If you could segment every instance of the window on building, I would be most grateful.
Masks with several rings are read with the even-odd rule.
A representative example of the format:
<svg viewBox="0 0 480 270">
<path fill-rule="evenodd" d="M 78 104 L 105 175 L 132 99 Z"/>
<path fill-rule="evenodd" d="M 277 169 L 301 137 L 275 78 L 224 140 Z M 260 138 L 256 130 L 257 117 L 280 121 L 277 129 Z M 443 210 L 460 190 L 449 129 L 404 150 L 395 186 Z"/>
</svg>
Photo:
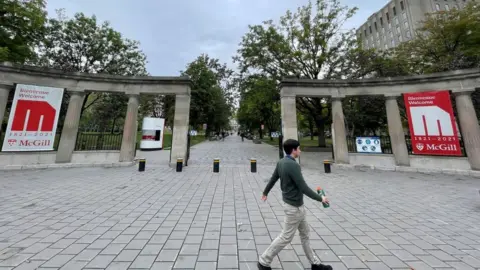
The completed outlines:
<svg viewBox="0 0 480 270">
<path fill-rule="evenodd" d="M 393 11 L 393 15 L 396 16 L 397 15 L 396 8 L 394 5 L 392 9 Z"/>
<path fill-rule="evenodd" d="M 392 47 L 395 46 L 395 40 L 393 39 L 392 38 L 391 43 Z"/>
<path fill-rule="evenodd" d="M 380 24 L 383 28 L 383 19 L 384 18 L 380 17 Z"/>
<path fill-rule="evenodd" d="M 384 45 L 385 49 L 388 49 L 388 44 L 386 44 Z"/>
<path fill-rule="evenodd" d="M 403 39 L 402 35 L 398 35 L 398 38 L 400 42 L 403 42 Z"/>
<path fill-rule="evenodd" d="M 398 25 L 396 28 L 397 34 L 401 32 L 400 28 Z"/>
<path fill-rule="evenodd" d="M 445 8 L 448 12 L 450 9 L 448 4 L 445 4 Z"/>
<path fill-rule="evenodd" d="M 404 2 L 402 1 L 400 1 L 401 10 L 403 11 L 405 9 L 404 4 Z"/>
<path fill-rule="evenodd" d="M 405 11 L 402 15 L 404 20 L 407 20 L 407 14 Z"/>
<path fill-rule="evenodd" d="M 389 24 L 390 20 L 390 17 L 388 12 L 386 12 L 387 21 Z"/>
<path fill-rule="evenodd" d="M 373 27 L 369 26 L 369 31 L 371 35 L 372 33 L 372 28 Z"/>
<path fill-rule="evenodd" d="M 437 2 L 436 6 L 436 10 L 439 11 L 440 11 L 440 6 Z"/>
<path fill-rule="evenodd" d="M 367 36 L 367 31 L 368 30 L 364 29 L 364 36 L 367 37 L 368 35 Z"/>
<path fill-rule="evenodd" d="M 378 31 L 377 22 L 374 22 L 374 26 L 376 31 Z"/>
<path fill-rule="evenodd" d="M 398 17 L 395 17 L 395 24 L 398 25 L 399 23 Z"/>
<path fill-rule="evenodd" d="M 406 33 L 406 37 L 410 39 L 411 38 L 411 34 L 410 30 L 407 30 Z"/>
<path fill-rule="evenodd" d="M 376 36 L 378 39 L 379 35 L 379 32 L 376 32 Z"/>
</svg>

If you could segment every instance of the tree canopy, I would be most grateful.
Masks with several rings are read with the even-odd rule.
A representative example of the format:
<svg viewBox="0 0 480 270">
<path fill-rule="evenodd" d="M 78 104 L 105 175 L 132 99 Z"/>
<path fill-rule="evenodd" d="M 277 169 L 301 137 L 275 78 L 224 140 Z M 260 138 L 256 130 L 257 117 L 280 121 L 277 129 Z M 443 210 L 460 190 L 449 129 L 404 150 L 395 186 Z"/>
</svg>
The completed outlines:
<svg viewBox="0 0 480 270">
<path fill-rule="evenodd" d="M 47 16 L 45 9 L 45 0 L 39 0 L 23 1 L 15 0 L 0 0 L 0 62 L 5 61 L 22 64 L 26 62 L 31 61 L 36 57 L 35 48 L 43 38 Z"/>
</svg>

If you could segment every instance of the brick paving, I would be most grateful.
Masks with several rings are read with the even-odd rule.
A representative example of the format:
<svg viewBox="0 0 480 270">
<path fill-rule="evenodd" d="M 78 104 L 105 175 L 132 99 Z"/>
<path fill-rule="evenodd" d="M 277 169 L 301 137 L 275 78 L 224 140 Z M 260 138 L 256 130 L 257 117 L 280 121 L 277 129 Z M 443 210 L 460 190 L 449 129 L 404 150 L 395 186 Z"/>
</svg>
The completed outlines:
<svg viewBox="0 0 480 270">
<path fill-rule="evenodd" d="M 257 257 L 280 232 L 284 213 L 281 206 L 281 192 L 277 184 L 266 202 L 260 202 L 260 195 L 277 157 L 277 149 L 267 145 L 255 145 L 249 141 L 241 142 L 239 137 L 228 137 L 225 142 L 206 142 L 193 147 L 191 164 L 180 174 L 165 166 L 166 152 L 139 153 L 147 156 L 147 171 L 141 174 L 134 168 L 89 168 L 0 172 L 0 269 L 219 269 L 256 269 Z M 480 269 L 480 181 L 466 176 L 364 171 L 336 170 L 327 176 L 313 166 L 307 166 L 302 170 L 311 188 L 320 185 L 325 188 L 331 200 L 331 208 L 324 210 L 320 204 L 305 198 L 311 230 L 311 243 L 318 256 L 336 269 Z M 275 260 L 273 266 L 278 269 L 310 269 L 297 235 L 292 243 Z M 249 173 L 248 160 L 252 156 L 259 160 L 259 173 Z M 220 174 L 211 173 L 211 162 L 214 157 L 221 158 Z"/>
</svg>

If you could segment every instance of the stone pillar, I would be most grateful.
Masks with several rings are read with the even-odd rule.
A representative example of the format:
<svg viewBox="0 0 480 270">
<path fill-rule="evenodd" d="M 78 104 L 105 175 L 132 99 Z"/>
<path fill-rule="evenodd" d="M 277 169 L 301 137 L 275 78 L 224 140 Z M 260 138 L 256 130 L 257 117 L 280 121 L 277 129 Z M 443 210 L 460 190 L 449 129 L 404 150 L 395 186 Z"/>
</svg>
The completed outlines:
<svg viewBox="0 0 480 270">
<path fill-rule="evenodd" d="M 173 166 L 175 165 L 178 158 L 182 158 L 185 164 L 187 161 L 187 146 L 189 122 L 190 104 L 190 95 L 176 95 L 175 108 L 173 128 L 173 134 L 171 151 L 170 160 L 170 165 Z"/>
<path fill-rule="evenodd" d="M 472 102 L 471 95 L 474 89 L 469 90 L 455 93 L 456 106 L 463 140 L 466 151 L 470 165 L 472 170 L 480 170 L 480 128 L 478 123 L 478 119 Z"/>
<path fill-rule="evenodd" d="M 12 86 L 0 84 L 0 135 L 2 132 L 2 128 L 3 120 L 5 115 L 6 107 L 8 100 L 9 93 L 12 87 Z M 4 142 L 0 142 L 0 144 L 2 143 Z"/>
<path fill-rule="evenodd" d="M 125 119 L 124 128 L 119 161 L 122 162 L 130 162 L 134 160 L 135 154 L 135 144 L 137 136 L 137 131 L 136 129 L 137 125 L 136 121 L 137 121 L 139 102 L 139 95 L 128 95 L 129 98 L 128 103 L 127 111 Z"/>
<path fill-rule="evenodd" d="M 79 124 L 83 103 L 85 96 L 85 92 L 74 91 L 70 93 L 70 98 L 66 115 L 60 139 L 60 141 L 56 157 L 56 163 L 67 163 L 71 162 L 72 155 L 75 148 L 78 131 Z"/>
<path fill-rule="evenodd" d="M 282 133 L 284 141 L 288 139 L 293 139 L 298 140 L 297 120 L 296 105 L 296 96 L 281 96 L 281 109 L 282 129 Z"/>
<path fill-rule="evenodd" d="M 342 99 L 338 97 L 332 97 L 332 117 L 334 129 L 335 143 L 334 156 L 335 154 L 335 162 L 341 164 L 348 164 L 349 162 L 348 148 L 347 145 L 346 134 L 344 116 L 343 112 Z"/>
<path fill-rule="evenodd" d="M 386 110 L 388 123 L 388 127 L 392 150 L 395 158 L 395 162 L 397 166 L 410 166 L 410 162 L 407 148 L 406 144 L 404 131 L 403 128 L 399 109 L 397 101 L 397 96 L 386 96 Z"/>
</svg>

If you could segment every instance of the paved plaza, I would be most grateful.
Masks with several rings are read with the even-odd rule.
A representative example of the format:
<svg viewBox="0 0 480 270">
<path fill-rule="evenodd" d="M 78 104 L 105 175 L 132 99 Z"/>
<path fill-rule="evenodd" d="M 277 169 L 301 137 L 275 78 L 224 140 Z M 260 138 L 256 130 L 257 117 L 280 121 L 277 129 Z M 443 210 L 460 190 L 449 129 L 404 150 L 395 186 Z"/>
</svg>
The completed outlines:
<svg viewBox="0 0 480 270">
<path fill-rule="evenodd" d="M 0 270 L 13 269 L 196 269 L 230 269 L 255 270 L 258 256 L 280 232 L 284 214 L 281 205 L 281 193 L 278 183 L 265 203 L 260 200 L 261 193 L 278 157 L 278 149 L 264 144 L 259 146 L 232 135 L 222 142 L 206 142 L 192 147 L 190 164 L 181 174 L 166 166 L 169 152 L 139 152 L 136 157 L 147 157 L 147 171 L 139 173 L 135 167 L 119 168 L 88 168 L 0 172 Z M 323 157 L 309 153 L 303 159 L 311 158 L 302 170 L 310 187 L 320 186 L 326 189 L 331 201 L 331 208 L 325 210 L 320 203 L 305 198 L 311 230 L 311 245 L 323 262 L 332 265 L 335 270 L 348 269 L 480 269 L 480 180 L 469 177 L 410 173 L 343 170 L 334 169 L 332 174 L 324 174 L 320 166 Z M 297 234 L 294 240 L 274 261 L 273 267 L 277 269 L 310 269 Z M 252 174 L 249 170 L 249 160 L 252 156 L 259 161 L 258 173 Z M 212 158 L 221 158 L 220 173 L 212 173 Z"/>
</svg>

